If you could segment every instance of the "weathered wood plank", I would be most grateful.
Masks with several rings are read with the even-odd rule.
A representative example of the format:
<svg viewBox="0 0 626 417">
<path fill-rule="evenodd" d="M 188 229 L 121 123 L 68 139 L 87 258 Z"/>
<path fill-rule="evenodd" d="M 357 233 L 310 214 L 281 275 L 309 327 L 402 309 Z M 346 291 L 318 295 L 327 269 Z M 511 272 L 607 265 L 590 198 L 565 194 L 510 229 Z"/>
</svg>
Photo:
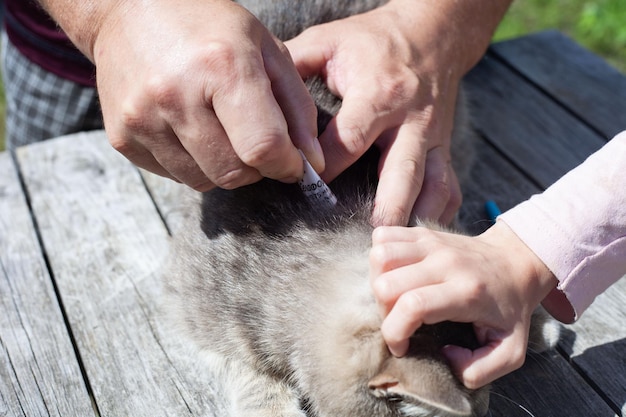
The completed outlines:
<svg viewBox="0 0 626 417">
<path fill-rule="evenodd" d="M 626 128 L 626 77 L 599 57 L 574 42 L 558 31 L 547 31 L 495 44 L 491 48 L 493 54 L 501 58 L 576 114 L 578 118 L 587 122 L 608 139 Z"/>
<path fill-rule="evenodd" d="M 602 135 L 594 132 L 585 125 L 592 124 L 593 114 L 581 121 L 569 111 L 561 108 L 558 102 L 565 102 L 557 96 L 556 103 L 542 91 L 543 85 L 538 88 L 515 75 L 515 70 L 523 72 L 531 57 L 530 51 L 525 60 L 509 62 L 511 66 L 523 66 L 512 71 L 503 71 L 507 67 L 490 58 L 484 59 L 468 78 L 467 83 L 470 89 L 476 126 L 499 151 L 494 155 L 480 151 L 472 182 L 465 189 L 465 201 L 471 206 L 462 208 L 461 219 L 468 220 L 464 213 L 481 210 L 485 199 L 494 198 L 504 211 L 510 207 L 507 201 L 516 203 L 545 187 L 582 161 L 604 143 Z M 603 392 L 612 408 L 624 412 L 626 375 L 624 356 L 618 352 L 626 339 L 624 289 L 622 282 L 604 294 L 572 329 L 576 330 L 576 344 L 567 349 L 580 372 L 594 386 Z M 581 413 L 575 397 L 570 399 L 568 393 L 581 388 L 565 388 L 562 381 L 572 381 L 571 377 L 563 376 L 556 361 L 550 375 L 556 382 L 550 383 L 541 378 L 532 383 L 526 370 L 504 379 L 496 385 L 505 384 L 505 392 L 529 405 L 541 397 L 533 398 L 533 392 L 559 399 L 562 408 L 557 404 L 541 408 L 538 415 L 548 415 L 550 410 L 558 410 L 555 415 L 611 415 L 602 404 L 589 410 L 606 410 Z M 509 55 L 508 47 L 518 42 L 512 41 L 499 45 L 498 53 Z M 532 179 L 539 187 L 527 184 L 526 190 L 518 193 L 517 189 L 524 183 L 524 178 Z M 488 191 L 503 187 L 509 187 L 502 195 Z M 510 160 L 519 170 L 517 179 L 514 168 L 505 161 Z M 475 195 L 487 194 L 476 202 Z M 579 376 L 573 379 L 587 385 Z M 558 95 L 560 91 L 553 89 L 550 93 Z M 508 177 L 503 181 L 497 178 L 504 175 Z M 553 76 L 560 77 L 561 73 L 552 72 Z M 596 333 L 606 334 L 600 339 Z M 603 124 L 601 117 L 596 125 Z M 506 158 L 502 161 L 499 152 Z M 519 42 L 527 42 L 523 37 Z"/>
<path fill-rule="evenodd" d="M 472 114 L 480 121 L 476 127 L 497 149 L 517 166 L 522 168 L 530 178 L 543 188 L 547 187 L 567 172 L 582 162 L 587 156 L 601 147 L 605 143 L 601 137 L 540 91 L 527 83 L 524 79 L 500 62 L 492 58 L 486 57 L 466 76 Z"/>
<path fill-rule="evenodd" d="M 213 415 L 219 402 L 212 394 L 212 386 L 195 361 L 187 355 L 177 335 L 172 335 L 158 309 L 160 290 L 158 272 L 167 250 L 167 233 L 144 186 L 136 169 L 121 156 L 111 149 L 101 132 L 90 134 L 80 134 L 20 149 L 18 156 L 43 240 L 91 386 L 99 412 L 104 416 L 162 416 Z"/>
<path fill-rule="evenodd" d="M 506 211 L 532 195 L 540 191 L 523 173 L 519 171 L 490 145 L 481 139 L 476 145 L 476 159 L 471 171 L 469 180 L 463 185 L 464 202 L 459 212 L 459 220 L 465 231 L 470 234 L 479 234 L 492 225 L 485 210 L 485 203 L 489 200 L 495 201 L 502 211 Z"/>
<path fill-rule="evenodd" d="M 493 416 L 528 416 L 527 410 L 538 416 L 582 415 L 589 416 L 613 416 L 614 414 L 603 400 L 558 353 L 553 351 L 542 355 L 530 355 L 523 368 L 494 383 L 490 410 Z M 540 190 L 522 173 L 513 166 L 486 142 L 478 142 L 477 147 L 477 159 L 464 190 L 464 204 L 460 212 L 460 221 L 470 233 L 480 233 L 490 225 L 484 210 L 484 202 L 489 199 L 495 199 L 502 210 L 506 210 Z"/>
<path fill-rule="evenodd" d="M 590 379 L 606 396 L 608 400 L 616 409 L 620 409 L 623 415 L 626 415 L 626 279 L 622 279 L 604 293 L 600 295 L 577 323 L 568 327 L 573 331 L 561 343 L 563 350 L 570 356 L 572 361 L 586 378 Z"/>
<path fill-rule="evenodd" d="M 502 378 L 494 383 L 491 408 L 494 416 L 511 417 L 526 417 L 530 416 L 553 417 L 571 416 L 600 417 L 612 417 L 617 415 L 588 384 L 578 375 L 561 355 L 554 350 L 540 355 L 534 354 L 529 355 L 524 366 L 518 370 Z"/>
<path fill-rule="evenodd" d="M 559 417 L 565 415 L 604 416 L 615 416 L 614 412 L 594 390 L 560 354 L 553 351 L 542 355 L 530 354 L 523 368 L 499 380 L 494 383 L 490 411 L 492 416 L 504 416 L 509 417 L 534 415 Z M 471 179 L 464 190 L 465 202 L 460 213 L 460 219 L 470 233 L 482 232 L 490 223 L 485 219 L 483 204 L 489 198 L 495 199 L 504 211 L 539 190 L 486 143 L 478 145 L 478 160 L 472 172 Z M 624 360 L 618 351 L 620 345 L 616 343 L 608 354 L 609 360 L 599 354 L 589 357 L 588 351 L 584 363 L 575 358 L 575 363 L 582 368 L 594 385 L 601 386 L 603 391 L 612 393 L 611 398 L 620 398 L 617 394 L 626 392 L 623 386 L 625 371 L 618 376 L 609 369 L 620 369 L 620 365 L 613 362 Z M 583 338 L 584 342 L 579 339 L 579 344 L 596 346 L 592 336 Z M 585 326 L 596 326 L 593 319 L 587 321 L 586 314 L 579 324 Z M 565 334 L 574 334 L 566 326 Z M 599 328 L 606 329 L 605 325 Z"/>
<path fill-rule="evenodd" d="M 626 128 L 626 78 L 599 58 L 558 32 L 544 32 L 538 34 L 493 45 L 493 52 L 565 106 L 579 118 L 577 124 L 587 123 L 604 134 L 604 139 L 609 139 L 616 133 Z M 575 338 L 566 338 L 561 345 L 583 375 L 603 392 L 614 409 L 620 409 L 626 414 L 626 361 L 623 354 L 626 338 L 626 283 L 623 279 L 597 299 L 576 325 L 568 327 L 576 333 L 569 333 Z M 528 171 L 535 166 L 528 164 L 521 167 Z M 577 141 L 570 146 L 580 147 Z"/>
<path fill-rule="evenodd" d="M 144 170 L 140 170 L 141 175 L 154 202 L 170 233 L 175 233 L 181 226 L 185 218 L 184 212 L 182 209 L 191 197 L 190 195 L 193 191 L 184 185 Z"/>
<path fill-rule="evenodd" d="M 42 253 L 14 165 L 8 153 L 0 153 L 0 416 L 84 416 L 95 415 L 89 400 L 88 393 L 54 289 Z"/>
</svg>

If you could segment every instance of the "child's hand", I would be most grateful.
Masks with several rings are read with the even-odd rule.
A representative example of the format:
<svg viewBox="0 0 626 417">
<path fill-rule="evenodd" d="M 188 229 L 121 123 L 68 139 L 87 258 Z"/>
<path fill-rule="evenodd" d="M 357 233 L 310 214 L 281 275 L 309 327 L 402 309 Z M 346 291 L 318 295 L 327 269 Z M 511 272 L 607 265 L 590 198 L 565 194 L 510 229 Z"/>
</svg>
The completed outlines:
<svg viewBox="0 0 626 417">
<path fill-rule="evenodd" d="M 477 337 L 482 347 L 474 351 L 456 346 L 448 346 L 443 350 L 453 370 L 468 388 L 478 388 L 520 367 L 524 363 L 531 313 L 556 285 L 557 280 L 541 261 L 503 222 L 499 221 L 481 236 L 469 237 L 421 228 L 381 227 L 374 230 L 370 261 L 373 291 L 385 318 L 382 325 L 382 332 L 391 352 L 398 357 L 404 355 L 408 348 L 408 338 L 423 324 L 430 324 L 448 320 L 473 323 Z"/>
</svg>

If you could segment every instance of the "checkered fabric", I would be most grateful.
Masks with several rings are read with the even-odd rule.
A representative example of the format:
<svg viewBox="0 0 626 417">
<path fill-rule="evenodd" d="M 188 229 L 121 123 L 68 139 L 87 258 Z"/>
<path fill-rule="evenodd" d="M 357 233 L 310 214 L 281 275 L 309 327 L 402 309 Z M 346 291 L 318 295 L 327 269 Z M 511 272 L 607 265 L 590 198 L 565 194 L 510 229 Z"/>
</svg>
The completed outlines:
<svg viewBox="0 0 626 417">
<path fill-rule="evenodd" d="M 2 70 L 6 99 L 6 149 L 13 150 L 20 146 L 67 134 L 89 130 L 100 129 L 104 126 L 96 90 L 59 77 L 46 71 L 23 56 L 10 42 L 5 32 L 2 33 Z"/>
</svg>

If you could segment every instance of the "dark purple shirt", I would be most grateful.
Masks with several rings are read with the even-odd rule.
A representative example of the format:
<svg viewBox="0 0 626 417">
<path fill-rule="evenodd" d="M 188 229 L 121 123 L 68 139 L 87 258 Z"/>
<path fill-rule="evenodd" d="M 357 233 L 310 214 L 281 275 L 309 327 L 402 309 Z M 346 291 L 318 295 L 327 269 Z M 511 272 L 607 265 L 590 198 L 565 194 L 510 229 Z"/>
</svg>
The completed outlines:
<svg viewBox="0 0 626 417">
<path fill-rule="evenodd" d="M 10 41 L 19 51 L 31 61 L 57 76 L 70 80 L 85 86 L 95 87 L 95 67 L 86 57 L 79 52 L 44 10 L 33 0 L 5 0 L 5 28 Z"/>
</svg>

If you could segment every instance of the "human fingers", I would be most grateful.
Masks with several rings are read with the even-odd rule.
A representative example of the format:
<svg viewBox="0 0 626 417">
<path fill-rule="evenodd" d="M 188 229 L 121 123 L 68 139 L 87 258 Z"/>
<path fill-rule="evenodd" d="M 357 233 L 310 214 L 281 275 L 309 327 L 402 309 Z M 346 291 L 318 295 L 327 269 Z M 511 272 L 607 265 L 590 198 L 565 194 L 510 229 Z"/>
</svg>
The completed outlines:
<svg viewBox="0 0 626 417">
<path fill-rule="evenodd" d="M 324 72 L 328 73 L 327 80 L 331 89 L 343 94 L 343 102 L 339 112 L 329 125 L 320 139 L 327 158 L 327 169 L 323 176 L 329 181 L 361 155 L 364 149 L 374 142 L 382 152 L 379 167 L 379 179 L 372 218 L 372 225 L 408 225 L 413 211 L 428 219 L 450 222 L 460 205 L 461 195 L 456 177 L 450 165 L 449 139 L 454 111 L 454 89 L 444 89 L 444 94 L 437 93 L 439 87 L 436 81 L 430 80 L 424 81 L 417 77 L 414 71 L 404 67 L 390 67 L 378 64 L 380 71 L 363 72 L 357 76 L 342 68 L 348 68 L 352 61 L 332 65 L 325 62 L 331 52 L 320 47 L 306 59 L 300 59 L 299 71 L 304 74 Z M 386 81 L 381 83 L 381 73 Z"/>
<path fill-rule="evenodd" d="M 279 41 L 275 40 L 280 53 L 277 60 L 264 57 L 265 68 L 269 77 L 274 95 L 287 121 L 289 135 L 294 145 L 304 153 L 307 159 L 317 172 L 323 172 L 325 168 L 324 156 L 317 135 L 317 109 L 313 99 L 309 93 L 298 70 L 294 65 L 287 47 Z"/>
<path fill-rule="evenodd" d="M 371 278 L 377 278 L 382 274 L 400 267 L 421 261 L 428 254 L 429 245 L 425 244 L 420 244 L 422 239 L 427 238 L 432 232 L 425 228 L 419 227 L 382 226 L 375 229 L 372 234 L 372 246 L 369 253 L 370 272 Z"/>
<path fill-rule="evenodd" d="M 327 182 L 333 179 L 354 162 L 387 130 L 395 130 L 401 124 L 405 111 L 398 97 L 392 97 L 394 93 L 374 80 L 364 76 L 360 79 L 354 80 L 342 98 L 342 104 L 337 114 L 328 124 L 325 131 L 320 135 L 320 141 L 326 157 L 326 169 L 322 175 Z"/>
<path fill-rule="evenodd" d="M 419 196 L 415 201 L 412 210 L 413 215 L 421 219 L 428 219 L 438 221 L 445 212 L 448 218 L 450 211 L 455 212 L 457 201 L 454 201 L 452 206 L 448 209 L 451 203 L 452 190 L 461 190 L 450 166 L 449 154 L 440 146 L 429 150 L 426 155 L 424 176 L 422 185 Z M 452 184 L 457 182 L 457 186 Z"/>
<path fill-rule="evenodd" d="M 194 171 L 198 168 L 217 186 L 226 189 L 231 189 L 258 181 L 262 178 L 261 174 L 255 169 L 243 163 L 234 151 L 229 139 L 220 122 L 214 113 L 200 107 L 195 107 L 193 101 L 189 95 L 182 99 L 182 105 L 170 106 L 166 111 L 163 105 L 160 110 L 163 118 L 172 128 L 174 135 L 169 142 L 175 145 L 180 144 L 192 159 L 182 170 L 181 175 Z M 153 144 L 152 149 L 157 159 L 173 173 L 175 168 L 171 166 L 175 155 L 171 152 L 160 152 Z"/>
<path fill-rule="evenodd" d="M 303 169 L 302 160 L 289 135 L 287 122 L 273 93 L 271 82 L 266 72 L 261 52 L 253 48 L 247 51 L 230 49 L 230 45 L 226 50 L 213 52 L 212 58 L 219 63 L 219 68 L 214 68 L 213 73 L 222 75 L 218 83 L 215 79 L 207 80 L 205 99 L 221 124 L 235 153 L 245 165 L 255 169 L 264 177 L 289 181 L 295 181 L 301 174 Z"/>
<path fill-rule="evenodd" d="M 422 227 L 377 227 L 372 234 L 372 247 L 369 254 L 370 276 L 371 285 L 375 296 L 385 315 L 403 293 L 418 288 L 447 280 L 458 275 L 458 265 L 463 263 L 455 249 L 460 244 L 454 235 L 438 232 Z M 442 273 L 441 266 L 442 262 L 447 264 L 446 272 Z"/>
<path fill-rule="evenodd" d="M 452 345 L 444 347 L 443 352 L 453 371 L 468 389 L 477 389 L 521 367 L 524 363 L 528 338 L 528 327 L 519 325 L 510 333 L 502 335 L 498 332 L 493 332 L 497 335 L 481 347 L 473 351 L 462 347 Z"/>
<path fill-rule="evenodd" d="M 317 75 L 324 75 L 326 71 L 326 67 L 332 50 L 332 45 L 322 41 L 320 38 L 325 33 L 320 33 L 320 28 L 315 26 L 307 29 L 293 39 L 287 40 L 284 44 L 287 48 L 292 58 L 294 64 L 301 78 L 304 79 Z"/>
<path fill-rule="evenodd" d="M 419 268 L 412 271 L 404 276 L 396 275 L 389 286 L 392 290 L 397 288 L 400 295 L 385 318 L 382 326 L 384 338 L 393 353 L 400 355 L 404 353 L 403 347 L 407 346 L 406 341 L 422 324 L 431 324 L 444 321 L 471 322 L 491 320 L 498 323 L 502 320 L 497 303 L 493 301 L 493 297 L 489 292 L 493 290 L 482 280 L 482 276 L 473 279 L 471 274 L 466 276 L 464 269 L 459 269 L 457 260 L 453 260 L 448 265 L 449 269 L 456 272 L 452 274 L 442 274 L 441 269 L 443 258 L 431 261 L 424 261 Z M 405 284 L 401 282 L 405 279 L 412 279 L 413 283 Z M 490 338 L 479 335 L 479 342 Z"/>
<path fill-rule="evenodd" d="M 389 311 L 398 297 L 397 291 L 391 288 L 393 283 L 388 276 L 383 276 L 384 273 L 419 260 L 416 256 L 415 249 L 413 244 L 415 240 L 413 234 L 410 229 L 399 227 L 377 227 L 372 234 L 372 246 L 369 253 L 369 268 L 370 284 L 380 310 L 381 315 L 385 316 Z"/>
<path fill-rule="evenodd" d="M 301 148 L 316 170 L 324 169 L 324 160 L 317 139 L 316 109 L 312 99 L 290 58 L 287 48 L 253 16 L 241 7 L 226 2 L 223 7 L 233 8 L 233 15 L 238 17 L 236 25 L 241 25 L 241 32 L 234 31 L 225 38 L 204 47 L 210 57 L 211 70 L 205 78 L 205 99 L 210 109 L 214 111 L 236 154 L 246 166 L 256 169 L 262 176 L 289 182 L 294 181 L 301 177 L 303 170 L 303 162 L 297 148 Z"/>
<path fill-rule="evenodd" d="M 292 54 L 297 69 L 302 77 L 319 75 L 324 78 L 330 91 L 343 100 L 340 109 L 320 136 L 320 140 L 326 159 L 326 168 L 322 177 L 329 182 L 359 158 L 385 130 L 395 130 L 402 124 L 406 111 L 406 103 L 412 100 L 416 82 L 416 75 L 407 68 L 401 65 L 390 64 L 387 58 L 388 48 L 394 49 L 389 40 L 381 41 L 378 36 L 371 31 L 371 25 L 361 22 L 362 17 L 355 17 L 339 22 L 335 22 L 310 28 L 286 43 Z M 379 42 L 385 45 L 375 54 L 364 55 L 358 51 L 371 49 L 371 42 Z M 353 36 L 358 32 L 362 36 Z"/>
<path fill-rule="evenodd" d="M 271 81 L 264 64 L 273 60 L 289 61 L 286 50 L 281 50 L 273 37 L 252 15 L 240 6 L 230 2 L 199 3 L 190 1 L 187 5 L 197 12 L 188 15 L 188 8 L 173 6 L 165 2 L 160 8 L 147 8 L 136 15 L 137 24 L 108 29 L 99 39 L 99 50 L 108 52 L 95 54 L 98 68 L 97 79 L 105 123 L 112 144 L 138 165 L 179 180 L 196 188 L 207 189 L 212 182 L 231 188 L 256 181 L 263 175 L 285 180 L 294 180 L 302 174 L 302 159 L 291 141 L 289 129 L 292 124 L 299 144 L 310 154 L 313 145 L 305 145 L 315 137 L 315 116 L 309 112 L 308 117 L 311 128 L 306 136 L 300 132 L 306 129 L 291 118 L 288 122 L 273 93 Z M 208 14 L 222 16 L 214 25 L 206 26 L 206 19 L 196 18 Z M 158 31 L 153 30 L 155 19 L 164 23 Z M 288 88 L 276 87 L 277 95 L 281 97 Z M 292 75 L 286 79 L 299 78 L 291 63 Z M 319 158 L 311 157 L 314 164 L 320 165 Z M 124 61 L 123 71 L 118 65 Z"/>
<path fill-rule="evenodd" d="M 383 321 L 381 328 L 382 335 L 392 354 L 399 357 L 405 355 L 408 348 L 409 339 L 422 324 L 430 324 L 448 320 L 457 321 L 472 321 L 467 314 L 465 303 L 458 301 L 463 299 L 452 286 L 442 283 L 416 288 L 405 292 L 399 297 Z"/>
<path fill-rule="evenodd" d="M 210 33 L 211 41 L 200 44 L 192 42 L 191 56 L 183 55 L 185 65 L 181 70 L 191 82 L 160 96 L 175 102 L 169 106 L 160 105 L 159 109 L 175 126 L 174 130 L 199 166 L 215 182 L 226 188 L 233 188 L 256 181 L 263 176 L 293 183 L 303 174 L 303 162 L 297 148 L 301 148 L 316 169 L 321 170 L 324 164 L 319 144 L 316 140 L 316 109 L 284 46 L 253 16 L 239 6 L 223 2 L 223 19 L 234 26 L 227 36 L 216 29 Z"/>
<path fill-rule="evenodd" d="M 173 134 L 171 137 L 161 139 L 154 136 L 149 137 L 153 147 L 150 151 L 146 149 L 140 144 L 136 142 L 131 143 L 125 141 L 123 148 L 112 142 L 114 148 L 120 152 L 135 165 L 154 173 L 184 184 L 198 191 L 203 192 L 208 191 L 216 186 L 200 169 L 191 156 L 180 144 Z M 157 141 L 163 146 L 154 146 Z M 135 137 L 134 139 L 144 140 L 144 139 Z"/>
<path fill-rule="evenodd" d="M 455 218 L 457 213 L 461 206 L 463 201 L 463 196 L 458 178 L 454 169 L 451 164 L 448 164 L 448 172 L 450 196 L 449 197 L 448 202 L 443 212 L 439 218 L 439 223 L 445 225 L 451 224 Z"/>
<path fill-rule="evenodd" d="M 164 168 L 160 164 L 149 151 L 138 144 L 121 143 L 117 144 L 109 138 L 109 141 L 113 148 L 124 155 L 127 159 L 137 166 L 164 177 L 169 178 L 177 182 L 182 182 L 171 174 Z"/>
<path fill-rule="evenodd" d="M 380 313 L 386 317 L 404 295 L 415 290 L 440 283 L 441 279 L 435 270 L 426 263 L 422 264 L 423 259 L 419 259 L 410 261 L 407 258 L 398 260 L 405 265 L 399 265 L 393 269 L 371 278 L 371 284 L 373 293 L 380 308 Z M 407 255 L 411 250 L 407 250 Z"/>
<path fill-rule="evenodd" d="M 373 126 L 371 117 L 367 122 L 360 124 L 356 121 L 360 115 L 372 115 L 372 109 L 368 109 L 367 101 L 363 100 L 354 106 L 354 101 L 344 99 L 342 106 L 338 113 L 327 125 L 325 131 L 321 134 L 319 139 L 326 158 L 326 168 L 322 176 L 326 182 L 331 181 L 352 164 L 370 147 L 380 130 Z"/>
<path fill-rule="evenodd" d="M 410 223 L 412 209 L 423 187 L 424 174 L 427 164 L 426 142 L 419 140 L 423 132 L 419 124 L 413 121 L 401 125 L 394 133 L 395 137 L 391 144 L 384 144 L 380 140 L 381 158 L 379 165 L 379 181 L 374 202 L 374 207 L 372 215 L 372 225 L 396 225 L 405 226 Z"/>
<path fill-rule="evenodd" d="M 107 135 L 112 146 L 136 165 L 155 173 L 186 184 L 199 191 L 206 191 L 214 187 L 213 183 L 200 168 L 189 153 L 182 145 L 171 127 L 154 109 L 149 95 L 145 95 L 141 98 L 136 98 L 130 93 L 120 105 L 111 107 L 114 109 L 121 108 L 121 117 L 117 118 L 109 113 L 110 106 L 103 105 L 103 113 L 107 127 Z M 102 101 L 106 102 L 109 96 L 107 86 L 102 86 L 101 91 Z"/>
<path fill-rule="evenodd" d="M 420 227 L 387 226 L 377 226 L 372 233 L 372 245 L 383 244 L 389 242 L 412 242 L 419 238 L 427 229 Z"/>
<path fill-rule="evenodd" d="M 370 249 L 369 256 L 370 265 L 371 265 L 370 271 L 373 276 L 378 276 L 386 272 L 414 263 L 418 262 L 422 259 L 418 246 L 411 242 L 394 242 L 385 244 L 375 245 Z"/>
<path fill-rule="evenodd" d="M 159 75 L 136 84 L 129 90 L 120 106 L 104 106 L 112 95 L 109 93 L 110 85 L 106 83 L 99 84 L 103 103 L 103 112 L 110 140 L 114 147 L 137 165 L 166 176 L 176 179 L 199 191 L 206 191 L 216 185 L 225 188 L 232 188 L 257 181 L 262 177 L 256 170 L 245 165 L 234 152 L 227 137 L 214 113 L 203 107 L 201 94 L 194 90 L 181 89 L 180 83 L 171 76 Z M 118 119 L 115 113 L 110 111 L 121 108 L 121 115 Z"/>
</svg>

